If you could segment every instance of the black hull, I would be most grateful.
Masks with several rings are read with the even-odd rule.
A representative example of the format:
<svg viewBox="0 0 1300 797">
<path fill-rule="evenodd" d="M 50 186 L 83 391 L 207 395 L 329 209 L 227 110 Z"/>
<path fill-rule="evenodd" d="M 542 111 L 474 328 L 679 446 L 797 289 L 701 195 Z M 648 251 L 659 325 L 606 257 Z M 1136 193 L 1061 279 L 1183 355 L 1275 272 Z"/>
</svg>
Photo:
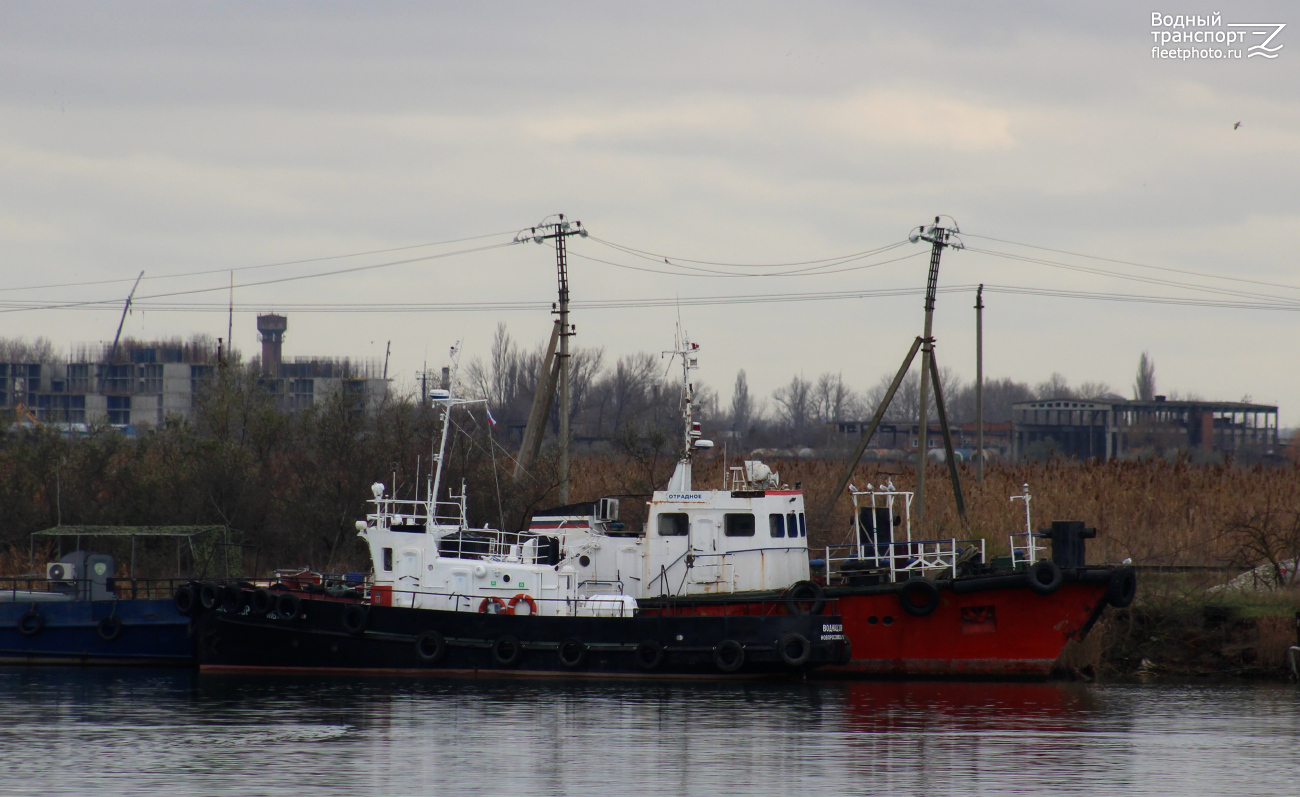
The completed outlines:
<svg viewBox="0 0 1300 797">
<path fill-rule="evenodd" d="M 360 604 L 323 600 L 304 600 L 298 617 L 287 620 L 273 614 L 258 617 L 245 608 L 239 612 L 207 611 L 194 618 L 200 665 L 204 671 L 290 671 L 470 675 L 526 675 L 606 677 L 748 677 L 797 675 L 819 666 L 848 662 L 851 653 L 838 616 L 777 615 L 761 616 L 639 616 L 627 618 L 515 616 L 376 606 L 365 606 L 363 628 L 357 629 Z"/>
</svg>

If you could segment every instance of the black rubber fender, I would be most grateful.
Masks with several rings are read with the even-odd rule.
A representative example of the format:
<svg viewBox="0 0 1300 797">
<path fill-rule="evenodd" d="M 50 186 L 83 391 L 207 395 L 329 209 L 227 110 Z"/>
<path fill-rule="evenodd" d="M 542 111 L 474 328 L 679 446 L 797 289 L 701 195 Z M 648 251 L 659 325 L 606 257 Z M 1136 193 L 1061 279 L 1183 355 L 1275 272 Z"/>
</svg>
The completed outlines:
<svg viewBox="0 0 1300 797">
<path fill-rule="evenodd" d="M 903 584 L 898 593 L 899 602 L 903 610 L 912 616 L 925 617 L 933 613 L 940 604 L 940 592 L 937 584 L 930 579 L 923 577 L 909 579 Z"/>
<path fill-rule="evenodd" d="M 1003 589 L 1021 589 L 1027 586 L 1028 577 L 1024 572 L 1015 574 L 988 576 L 958 579 L 952 582 L 953 592 L 958 595 L 970 594 L 985 591 Z"/>
<path fill-rule="evenodd" d="M 1064 577 L 1060 567 L 1050 560 L 1039 560 L 1030 567 L 1027 572 L 1030 589 L 1038 595 L 1047 596 L 1054 594 L 1064 584 Z"/>
<path fill-rule="evenodd" d="M 580 667 L 585 663 L 588 653 L 588 646 L 576 637 L 569 637 L 559 643 L 557 650 L 560 663 L 566 668 L 573 669 Z"/>
<path fill-rule="evenodd" d="M 1094 585 L 1104 585 L 1109 583 L 1113 571 L 1110 568 L 1080 568 L 1074 580 L 1081 584 Z M 1067 572 L 1067 580 L 1071 580 L 1069 578 Z"/>
<path fill-rule="evenodd" d="M 494 662 L 503 667 L 513 667 L 519 664 L 524 657 L 525 652 L 522 644 L 516 636 L 507 634 L 499 637 L 492 643 L 492 655 Z"/>
<path fill-rule="evenodd" d="M 634 651 L 634 660 L 638 667 L 647 671 L 655 670 L 662 664 L 665 654 L 664 648 L 658 641 L 650 639 L 639 642 Z"/>
<path fill-rule="evenodd" d="M 265 588 L 259 588 L 253 591 L 249 603 L 251 610 L 253 614 L 263 616 L 269 613 L 275 609 L 276 601 L 276 596 L 269 590 Z"/>
<path fill-rule="evenodd" d="M 198 597 L 200 606 L 205 610 L 213 610 L 220 604 L 220 591 L 217 585 L 211 582 L 203 582 L 198 589 Z"/>
<path fill-rule="evenodd" d="M 415 650 L 418 658 L 424 663 L 433 664 L 440 662 L 447 655 L 448 647 L 444 637 L 438 631 L 430 629 L 423 632 L 415 638 Z"/>
<path fill-rule="evenodd" d="M 725 639 L 713 648 L 713 654 L 714 664 L 723 672 L 735 672 L 743 666 L 745 661 L 745 652 L 743 646 L 737 641 L 733 639 Z"/>
<path fill-rule="evenodd" d="M 17 624 L 17 628 L 22 635 L 28 637 L 32 637 L 38 634 L 44 629 L 45 623 L 43 616 L 34 606 L 25 612 L 20 617 Z"/>
<path fill-rule="evenodd" d="M 852 660 L 852 639 L 846 635 L 840 643 L 840 654 L 833 663 L 839 666 L 844 666 L 849 664 Z"/>
<path fill-rule="evenodd" d="M 787 666 L 794 668 L 800 667 L 807 663 L 811 655 L 811 644 L 807 638 L 796 632 L 791 632 L 783 636 L 777 643 L 777 647 L 782 660 Z"/>
<path fill-rule="evenodd" d="M 281 619 L 288 620 L 293 620 L 300 616 L 302 609 L 302 600 L 298 595 L 292 592 L 283 592 L 276 598 L 276 613 Z"/>
<path fill-rule="evenodd" d="M 110 615 L 101 619 L 96 626 L 96 631 L 98 636 L 105 641 L 112 641 L 117 639 L 122 633 L 123 625 L 120 619 L 115 615 Z"/>
<path fill-rule="evenodd" d="M 1111 573 L 1106 589 L 1106 600 L 1113 607 L 1122 609 L 1131 605 L 1136 596 L 1137 586 L 1136 572 L 1131 568 L 1116 568 Z"/>
<path fill-rule="evenodd" d="M 173 604 L 178 613 L 184 616 L 189 616 L 195 611 L 197 604 L 197 597 L 194 586 L 190 584 L 185 584 L 178 588 L 174 594 L 173 599 Z"/>
<path fill-rule="evenodd" d="M 353 635 L 359 635 L 363 633 L 369 624 L 369 607 L 361 604 L 349 604 L 344 609 L 341 619 L 344 630 Z"/>
<path fill-rule="evenodd" d="M 245 595 L 242 589 L 237 586 L 229 584 L 225 584 L 220 587 L 220 607 L 224 612 L 235 614 L 240 612 L 244 608 L 245 602 Z"/>
<path fill-rule="evenodd" d="M 792 615 L 820 615 L 824 609 L 826 604 L 824 589 L 814 581 L 803 580 L 795 583 L 788 588 L 782 597 L 786 604 L 788 613 Z"/>
</svg>

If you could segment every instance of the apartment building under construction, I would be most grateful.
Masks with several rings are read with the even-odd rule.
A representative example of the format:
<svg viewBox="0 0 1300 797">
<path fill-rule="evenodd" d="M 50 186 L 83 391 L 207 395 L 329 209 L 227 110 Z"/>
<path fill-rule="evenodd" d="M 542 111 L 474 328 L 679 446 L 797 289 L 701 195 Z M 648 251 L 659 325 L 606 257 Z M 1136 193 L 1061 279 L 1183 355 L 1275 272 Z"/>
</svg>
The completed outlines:
<svg viewBox="0 0 1300 797">
<path fill-rule="evenodd" d="M 199 339 L 186 343 L 179 341 L 125 341 L 114 350 L 108 345 L 75 347 L 66 361 L 48 356 L 9 357 L 19 362 L 0 362 L 0 408 L 17 415 L 20 422 L 62 425 L 74 429 L 105 423 L 119 427 L 157 425 L 170 415 L 188 417 L 225 356 L 221 342 Z M 273 396 L 279 408 L 289 412 L 300 412 L 338 391 L 353 399 L 359 412 L 388 393 L 381 365 L 375 361 L 301 355 L 288 360 L 281 355 L 288 324 L 285 316 L 270 314 L 256 319 L 262 348 L 260 360 L 253 363 L 260 375 L 258 384 Z"/>
</svg>

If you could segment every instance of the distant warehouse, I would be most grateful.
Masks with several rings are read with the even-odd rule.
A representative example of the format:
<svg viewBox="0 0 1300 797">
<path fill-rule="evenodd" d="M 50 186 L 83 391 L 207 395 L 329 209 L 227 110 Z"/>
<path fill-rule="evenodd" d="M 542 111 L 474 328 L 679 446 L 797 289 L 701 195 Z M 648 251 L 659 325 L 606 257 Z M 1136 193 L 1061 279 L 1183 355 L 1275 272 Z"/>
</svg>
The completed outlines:
<svg viewBox="0 0 1300 797">
<path fill-rule="evenodd" d="M 1229 455 L 1247 461 L 1265 461 L 1280 453 L 1278 437 L 1278 407 L 1242 402 L 1218 402 L 1194 400 L 1167 400 L 1165 396 L 1156 396 L 1154 401 L 1127 400 L 1117 397 L 1095 400 L 1064 398 L 1029 401 L 1012 404 L 1012 457 L 1018 461 L 1056 453 L 1077 458 L 1109 459 L 1185 451 L 1197 459 L 1212 460 Z"/>
</svg>

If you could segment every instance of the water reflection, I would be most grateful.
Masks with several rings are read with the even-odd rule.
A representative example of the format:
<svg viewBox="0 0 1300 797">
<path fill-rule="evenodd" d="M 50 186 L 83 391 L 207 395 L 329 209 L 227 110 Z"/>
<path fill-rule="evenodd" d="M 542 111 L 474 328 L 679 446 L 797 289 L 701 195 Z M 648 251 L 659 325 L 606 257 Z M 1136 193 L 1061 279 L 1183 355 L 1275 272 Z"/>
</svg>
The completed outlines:
<svg viewBox="0 0 1300 797">
<path fill-rule="evenodd" d="M 90 792 L 101 794 L 343 794 L 796 794 L 813 793 L 1053 794 L 1286 793 L 1300 767 L 1300 699 L 1290 686 L 1089 686 L 1072 684 L 910 683 L 711 684 L 199 676 L 185 671 L 0 669 L 2 794 Z"/>
</svg>

